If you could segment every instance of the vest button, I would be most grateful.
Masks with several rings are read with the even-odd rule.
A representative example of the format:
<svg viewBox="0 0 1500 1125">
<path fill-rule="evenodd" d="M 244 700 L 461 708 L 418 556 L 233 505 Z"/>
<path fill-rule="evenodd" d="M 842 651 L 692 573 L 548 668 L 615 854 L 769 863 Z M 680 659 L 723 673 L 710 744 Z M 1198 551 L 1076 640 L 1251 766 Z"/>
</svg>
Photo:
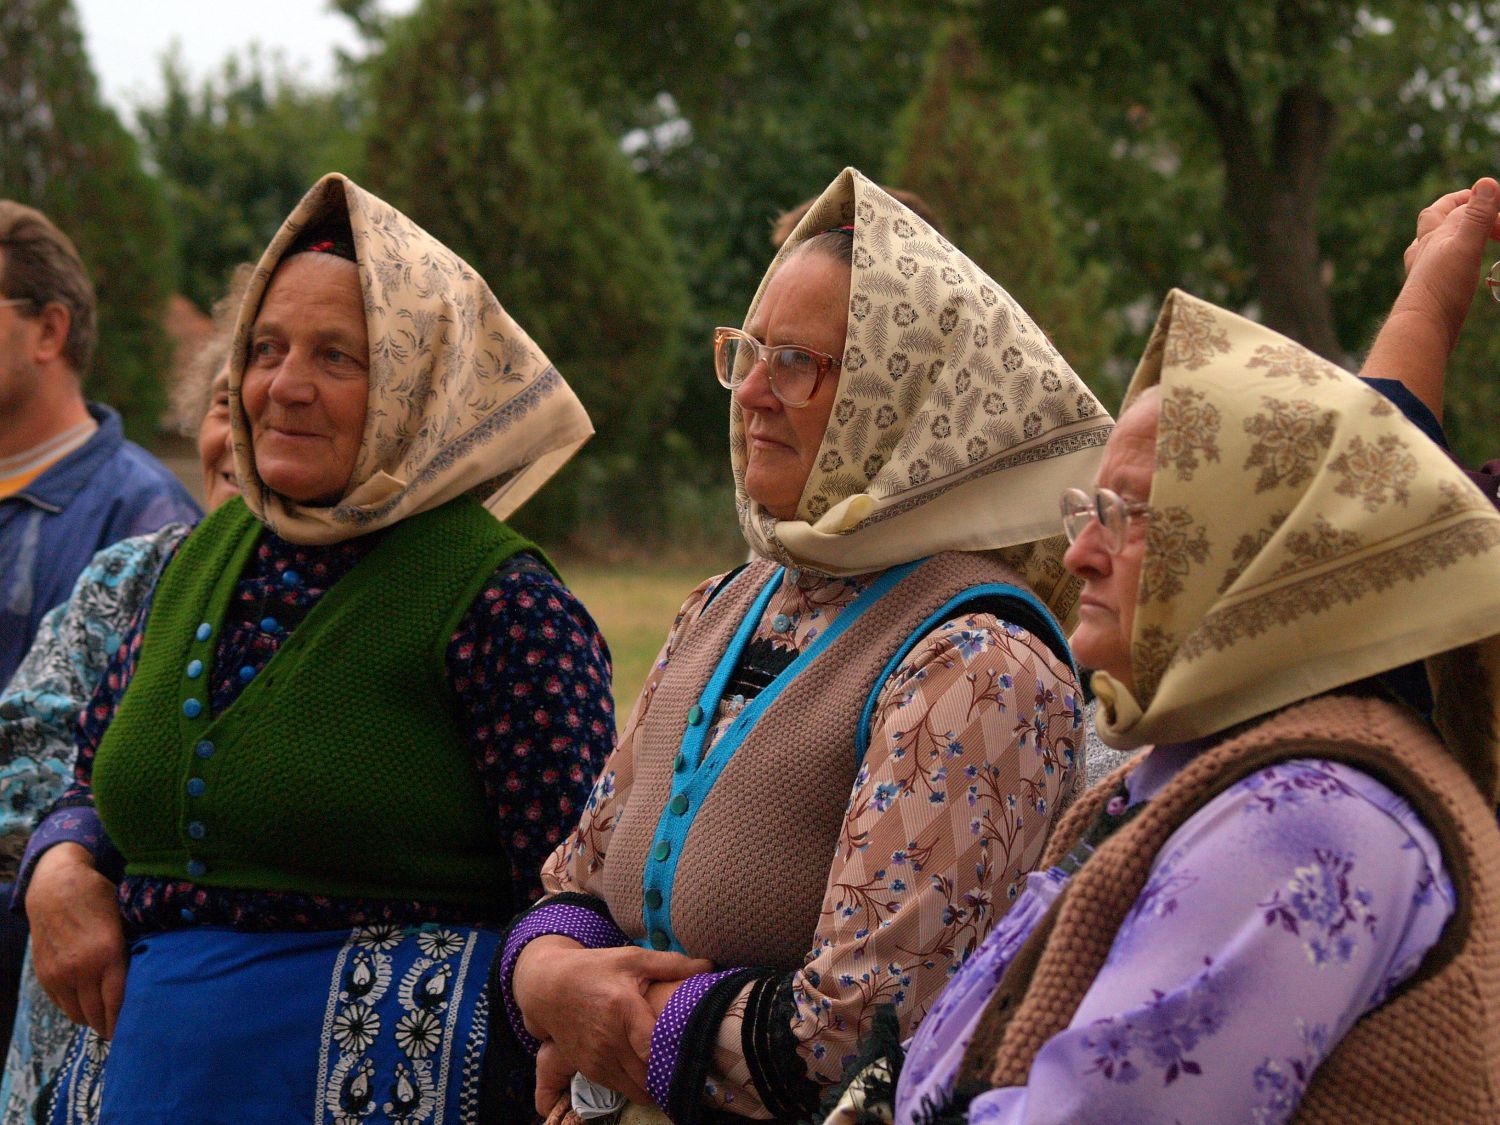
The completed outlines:
<svg viewBox="0 0 1500 1125">
<path fill-rule="evenodd" d="M 195 749 L 196 755 L 203 759 L 211 758 L 216 750 L 215 744 L 208 740 L 202 740 L 197 745 Z"/>
<path fill-rule="evenodd" d="M 197 628 L 195 632 L 195 636 L 198 641 L 206 641 L 212 636 L 212 625 L 208 622 L 202 622 Z"/>
<path fill-rule="evenodd" d="M 653 888 L 645 892 L 644 900 L 646 905 L 649 909 L 655 910 L 660 909 L 663 903 L 663 896 L 661 892 Z"/>
<path fill-rule="evenodd" d="M 281 627 L 276 618 L 268 615 L 261 620 L 259 624 L 261 629 L 265 632 L 270 634 L 274 634 L 280 631 Z"/>
<path fill-rule="evenodd" d="M 238 676 L 242 683 L 247 683 L 255 676 L 256 672 L 255 668 L 248 664 L 243 666 L 239 669 Z"/>
<path fill-rule="evenodd" d="M 187 718 L 192 719 L 197 718 L 202 712 L 202 704 L 197 698 L 188 698 L 182 704 L 182 712 Z"/>
<path fill-rule="evenodd" d="M 187 664 L 186 671 L 187 678 L 196 679 L 202 674 L 203 668 L 202 660 L 194 659 Z"/>
<path fill-rule="evenodd" d="M 206 782 L 201 778 L 196 777 L 189 780 L 186 787 L 190 797 L 200 797 L 206 791 Z"/>
<path fill-rule="evenodd" d="M 657 843 L 654 848 L 652 853 L 655 860 L 660 861 L 666 861 L 669 857 L 671 853 L 671 846 L 670 842 L 664 840 Z"/>
<path fill-rule="evenodd" d="M 207 832 L 206 825 L 201 821 L 190 821 L 187 827 L 187 833 L 192 839 L 201 840 L 206 836 Z"/>
<path fill-rule="evenodd" d="M 669 936 L 665 931 L 659 929 L 653 931 L 650 936 L 650 941 L 653 948 L 659 951 L 664 951 L 669 949 L 671 942 Z"/>
<path fill-rule="evenodd" d="M 689 804 L 689 798 L 684 794 L 678 794 L 671 799 L 668 807 L 673 814 L 678 815 L 682 815 L 688 810 Z"/>
<path fill-rule="evenodd" d="M 681 772 L 685 770 L 687 765 L 685 754 L 679 752 L 674 759 L 674 771 Z"/>
<path fill-rule="evenodd" d="M 687 716 L 689 725 L 694 726 L 699 725 L 703 719 L 703 711 L 700 705 L 694 704 L 690 709 Z"/>
<path fill-rule="evenodd" d="M 187 862 L 186 869 L 188 875 L 193 878 L 201 878 L 207 871 L 207 866 L 202 860 L 194 859 Z"/>
<path fill-rule="evenodd" d="M 196 921 L 196 912 L 189 908 L 182 908 L 179 913 L 181 920 L 186 923 L 191 924 Z"/>
</svg>

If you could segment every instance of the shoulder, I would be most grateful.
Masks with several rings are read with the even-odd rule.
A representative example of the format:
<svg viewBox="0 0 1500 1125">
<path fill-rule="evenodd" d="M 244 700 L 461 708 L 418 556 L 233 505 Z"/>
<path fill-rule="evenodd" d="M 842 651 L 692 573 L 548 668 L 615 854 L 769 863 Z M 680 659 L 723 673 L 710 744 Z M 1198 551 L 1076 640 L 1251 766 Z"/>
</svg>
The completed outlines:
<svg viewBox="0 0 1500 1125">
<path fill-rule="evenodd" d="M 1069 666 L 1056 655 L 1043 640 L 1027 629 L 1015 624 L 992 612 L 981 611 L 960 614 L 940 623 L 916 640 L 899 666 L 886 682 L 886 689 L 903 684 L 926 669 L 937 666 L 950 667 L 960 664 L 973 674 L 991 672 L 999 676 L 1010 676 L 1023 671 L 1034 676 L 1038 683 L 1065 687 L 1077 697 L 1076 682 Z M 1073 701 L 1081 709 L 1081 697 Z"/>
<path fill-rule="evenodd" d="M 603 642 L 598 627 L 587 610 L 566 584 L 533 555 L 523 552 L 500 564 L 491 574 L 472 603 L 467 618 L 484 632 L 494 634 L 504 633 L 514 640 L 530 637 L 535 633 L 548 642 L 585 646 Z"/>
<path fill-rule="evenodd" d="M 90 585 L 115 586 L 147 573 L 153 578 L 192 530 L 193 523 L 176 521 L 144 534 L 128 537 L 99 550 L 80 574 L 77 584 L 78 591 Z"/>
</svg>

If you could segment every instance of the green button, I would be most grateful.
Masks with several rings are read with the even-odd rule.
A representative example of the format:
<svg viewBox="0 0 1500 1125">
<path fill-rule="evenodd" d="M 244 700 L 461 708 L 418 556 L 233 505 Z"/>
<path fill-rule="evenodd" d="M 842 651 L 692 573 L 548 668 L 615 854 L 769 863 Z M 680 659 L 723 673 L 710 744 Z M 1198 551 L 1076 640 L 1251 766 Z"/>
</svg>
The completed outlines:
<svg viewBox="0 0 1500 1125">
<path fill-rule="evenodd" d="M 654 889 L 646 890 L 645 897 L 645 903 L 648 908 L 654 910 L 658 909 L 662 906 L 663 900 L 662 893 L 658 890 Z"/>
<path fill-rule="evenodd" d="M 689 801 L 686 795 L 682 794 L 678 794 L 671 799 L 669 804 L 669 808 L 672 813 L 676 815 L 681 815 L 685 813 L 689 806 Z"/>
<path fill-rule="evenodd" d="M 687 761 L 685 755 L 679 751 L 674 761 L 674 771 L 681 772 L 685 770 L 687 765 Z"/>
<path fill-rule="evenodd" d="M 650 941 L 654 949 L 660 951 L 664 951 L 669 948 L 671 943 L 668 934 L 661 930 L 654 930 L 650 936 Z"/>
<path fill-rule="evenodd" d="M 694 704 L 690 709 L 688 713 L 688 723 L 693 726 L 699 725 L 703 719 L 703 712 L 700 705 Z"/>
<path fill-rule="evenodd" d="M 656 844 L 653 850 L 653 857 L 658 861 L 664 861 L 668 859 L 671 853 L 671 844 L 664 840 Z"/>
</svg>

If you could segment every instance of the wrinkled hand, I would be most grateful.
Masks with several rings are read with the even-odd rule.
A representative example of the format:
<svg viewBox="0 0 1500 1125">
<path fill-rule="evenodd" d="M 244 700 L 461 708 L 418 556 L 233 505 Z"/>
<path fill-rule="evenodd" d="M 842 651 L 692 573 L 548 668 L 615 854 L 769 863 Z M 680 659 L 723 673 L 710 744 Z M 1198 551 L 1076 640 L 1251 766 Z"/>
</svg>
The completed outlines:
<svg viewBox="0 0 1500 1125">
<path fill-rule="evenodd" d="M 1391 314 L 1425 316 L 1446 340 L 1449 350 L 1455 345 L 1473 298 L 1487 240 L 1500 238 L 1500 187 L 1493 178 L 1483 177 L 1472 188 L 1448 193 L 1419 213 L 1416 237 L 1403 254 L 1408 280 Z"/>
<path fill-rule="evenodd" d="M 537 1064 L 536 1109 L 545 1117 L 568 1086 L 575 1071 L 639 1104 L 654 1104 L 646 1090 L 646 1062 L 656 1015 L 645 994 L 655 982 L 678 981 L 713 969 L 712 963 L 674 953 L 643 950 L 632 946 L 592 951 L 565 937 L 551 936 L 532 940 L 517 960 L 511 988 L 527 1029 L 544 1044 Z"/>
<path fill-rule="evenodd" d="M 106 1040 L 111 1039 L 124 994 L 127 955 L 115 884 L 95 870 L 91 855 L 78 844 L 64 843 L 46 850 L 36 866 L 24 900 L 32 934 L 32 957 L 37 978 L 53 1001 L 74 1023 L 85 1023 Z"/>
</svg>

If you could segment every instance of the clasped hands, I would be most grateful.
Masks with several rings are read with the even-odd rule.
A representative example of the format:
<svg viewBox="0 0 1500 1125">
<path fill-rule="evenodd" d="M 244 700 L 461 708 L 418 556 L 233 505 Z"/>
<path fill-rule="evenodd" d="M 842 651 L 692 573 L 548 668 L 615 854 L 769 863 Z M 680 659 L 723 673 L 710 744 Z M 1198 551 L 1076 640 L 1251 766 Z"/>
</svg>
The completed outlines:
<svg viewBox="0 0 1500 1125">
<path fill-rule="evenodd" d="M 575 1072 L 640 1104 L 655 1105 L 645 1086 L 652 1031 L 660 1013 L 681 982 L 692 975 L 712 971 L 712 962 L 675 953 L 645 950 L 632 946 L 591 950 L 565 936 L 551 935 L 531 940 L 516 961 L 511 990 L 528 1031 L 543 1044 L 537 1059 L 535 1105 L 544 1119 L 568 1092 Z"/>
</svg>

